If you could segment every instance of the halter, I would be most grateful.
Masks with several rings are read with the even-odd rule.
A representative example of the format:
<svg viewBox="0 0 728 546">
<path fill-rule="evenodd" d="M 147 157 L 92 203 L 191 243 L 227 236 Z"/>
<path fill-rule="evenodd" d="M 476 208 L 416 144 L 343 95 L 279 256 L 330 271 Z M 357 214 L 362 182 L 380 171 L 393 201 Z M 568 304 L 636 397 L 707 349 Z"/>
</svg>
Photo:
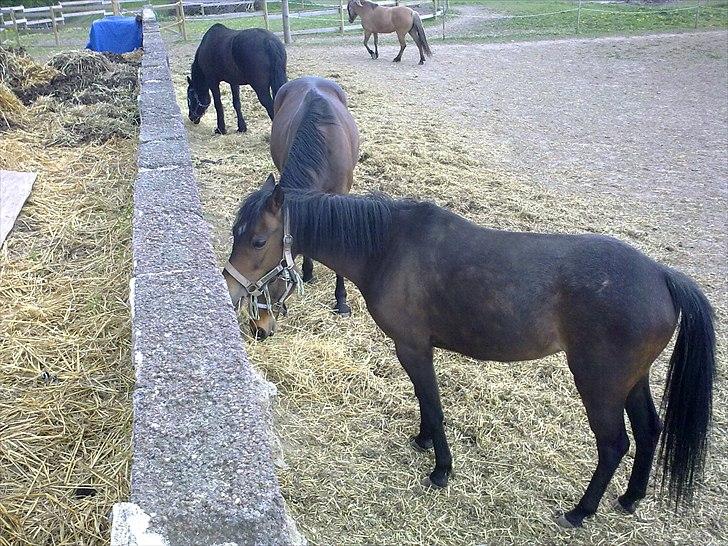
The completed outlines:
<svg viewBox="0 0 728 546">
<path fill-rule="evenodd" d="M 249 315 L 254 321 L 260 318 L 259 309 L 264 309 L 277 315 L 282 312 L 285 316 L 286 312 L 285 301 L 295 288 L 299 295 L 303 295 L 303 284 L 301 276 L 295 265 L 292 253 L 293 238 L 290 233 L 290 217 L 286 207 L 284 215 L 283 255 L 278 265 L 266 273 L 256 282 L 251 281 L 243 275 L 228 261 L 224 268 L 243 288 L 247 294 Z M 278 278 L 284 280 L 286 287 L 284 292 L 275 302 L 271 302 L 269 285 Z M 258 302 L 261 295 L 265 299 L 265 303 Z"/>
</svg>

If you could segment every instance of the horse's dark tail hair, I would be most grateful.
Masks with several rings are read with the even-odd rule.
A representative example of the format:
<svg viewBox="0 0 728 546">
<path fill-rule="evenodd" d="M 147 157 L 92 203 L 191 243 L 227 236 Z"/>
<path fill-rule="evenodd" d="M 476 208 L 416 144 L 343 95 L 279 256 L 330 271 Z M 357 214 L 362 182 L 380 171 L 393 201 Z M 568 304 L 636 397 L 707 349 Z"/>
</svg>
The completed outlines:
<svg viewBox="0 0 728 546">
<path fill-rule="evenodd" d="M 692 280 L 677 271 L 665 269 L 666 282 L 676 310 L 680 315 L 679 330 L 673 353 L 668 366 L 666 387 L 662 403 L 664 426 L 660 444 L 659 461 L 662 467 L 662 489 L 667 485 L 669 497 L 676 509 L 681 504 L 689 504 L 692 500 L 695 482 L 703 472 L 708 444 L 708 435 L 712 412 L 712 394 L 715 371 L 715 335 L 712 309 L 706 297 Z"/>
<path fill-rule="evenodd" d="M 272 96 L 274 99 L 278 91 L 287 81 L 286 68 L 287 60 L 287 56 L 285 48 L 278 38 L 270 38 L 267 43 L 268 56 L 271 62 L 271 68 L 270 81 Z"/>
<path fill-rule="evenodd" d="M 417 34 L 417 36 L 425 54 L 429 57 L 433 56 L 428 42 L 425 31 L 418 13 L 414 11 L 413 16 L 413 27 Z"/>
</svg>

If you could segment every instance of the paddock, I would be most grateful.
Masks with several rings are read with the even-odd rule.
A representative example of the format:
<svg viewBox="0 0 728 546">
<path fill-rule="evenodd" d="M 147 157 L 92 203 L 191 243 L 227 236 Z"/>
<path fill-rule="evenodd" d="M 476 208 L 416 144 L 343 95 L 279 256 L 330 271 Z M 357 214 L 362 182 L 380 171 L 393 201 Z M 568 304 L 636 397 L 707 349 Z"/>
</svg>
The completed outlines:
<svg viewBox="0 0 728 546">
<path fill-rule="evenodd" d="M 653 487 L 635 517 L 617 513 L 609 503 L 623 492 L 634 452 L 634 441 L 607 492 L 597 515 L 577 531 L 564 531 L 554 525 L 553 515 L 577 502 L 595 466 L 596 452 L 586 417 L 562 355 L 526 363 L 479 362 L 439 350 L 434 354 L 456 474 L 445 491 L 425 491 L 418 483 L 431 466 L 431 456 L 414 453 L 407 444 L 418 423 L 416 398 L 390 342 L 373 323 L 355 286 L 348 284 L 353 317 L 346 319 L 331 314 L 334 274 L 318 264 L 304 296 L 292 301 L 275 337 L 262 343 L 245 340 L 251 360 L 278 389 L 274 423 L 284 451 L 278 474 L 286 504 L 300 530 L 312 544 L 651 543 L 720 543 L 728 540 L 726 394 L 726 169 L 725 32 L 494 45 L 433 45 L 436 54 L 424 69 L 415 65 L 412 43 L 398 66 L 388 61 L 398 49 L 393 41 L 384 41 L 380 61 L 369 60 L 349 44 L 289 48 L 288 78 L 311 74 L 336 80 L 346 91 L 363 140 L 352 192 L 379 191 L 434 201 L 482 225 L 509 230 L 604 233 L 623 239 L 661 262 L 680 269 L 698 280 L 715 307 L 718 327 L 718 363 L 711 450 L 703 483 L 692 511 L 675 515 Z M 271 123 L 249 88 L 241 89 L 248 133 L 214 136 L 215 113 L 208 113 L 199 125 L 186 124 L 206 220 L 210 223 L 219 264 L 228 257 L 231 226 L 240 200 L 275 171 L 268 150 Z M 186 79 L 196 46 L 178 43 L 169 48 L 179 107 L 186 113 Z M 658 401 L 662 393 L 668 349 L 654 366 L 650 384 Z M 223 97 L 228 121 L 234 119 L 229 91 Z M 247 335 L 246 319 L 241 315 L 242 332 Z"/>
</svg>

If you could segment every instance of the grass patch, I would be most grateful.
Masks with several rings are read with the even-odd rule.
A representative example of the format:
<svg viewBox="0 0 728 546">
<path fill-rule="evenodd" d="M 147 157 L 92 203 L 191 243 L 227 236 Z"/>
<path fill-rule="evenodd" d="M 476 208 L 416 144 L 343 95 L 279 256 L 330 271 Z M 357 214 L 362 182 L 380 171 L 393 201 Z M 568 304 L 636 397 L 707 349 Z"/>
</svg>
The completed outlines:
<svg viewBox="0 0 728 546">
<path fill-rule="evenodd" d="M 709 0 L 701 5 L 696 27 L 697 0 L 684 0 L 661 5 L 647 4 L 604 4 L 584 1 L 579 15 L 578 2 L 571 0 L 522 0 L 517 2 L 504 0 L 452 0 L 450 4 L 456 16 L 462 14 L 461 6 L 477 6 L 483 8 L 493 15 L 512 16 L 514 18 L 473 18 L 473 24 L 460 38 L 479 42 L 529 39 L 545 37 L 565 37 L 578 35 L 593 36 L 616 34 L 633 34 L 676 31 L 695 29 L 712 29 L 728 27 L 728 0 Z M 577 18 L 580 27 L 577 34 Z"/>
</svg>

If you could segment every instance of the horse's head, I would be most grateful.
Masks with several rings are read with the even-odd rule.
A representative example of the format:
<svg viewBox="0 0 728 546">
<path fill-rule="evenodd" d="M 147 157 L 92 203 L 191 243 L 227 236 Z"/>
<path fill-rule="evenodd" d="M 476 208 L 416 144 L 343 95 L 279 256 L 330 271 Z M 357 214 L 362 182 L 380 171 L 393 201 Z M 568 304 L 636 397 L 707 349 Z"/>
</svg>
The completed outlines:
<svg viewBox="0 0 728 546">
<path fill-rule="evenodd" d="M 349 23 L 353 23 L 356 18 L 358 14 L 357 8 L 362 7 L 362 0 L 349 0 L 347 7 L 349 18 Z"/>
<path fill-rule="evenodd" d="M 203 90 L 195 86 L 192 79 L 188 75 L 187 79 L 188 83 L 187 96 L 189 114 L 189 118 L 194 124 L 198 124 L 205 113 L 211 102 L 210 94 L 208 88 Z"/>
<path fill-rule="evenodd" d="M 284 192 L 280 185 L 276 184 L 274 176 L 270 175 L 261 189 L 248 196 L 243 204 L 233 227 L 233 248 L 223 273 L 234 306 L 247 297 L 251 333 L 256 339 L 261 340 L 274 334 L 276 327 L 276 316 L 281 312 L 285 313 L 285 301 L 301 280 L 294 267 L 290 236 L 284 216 L 285 212 L 283 208 Z"/>
</svg>

